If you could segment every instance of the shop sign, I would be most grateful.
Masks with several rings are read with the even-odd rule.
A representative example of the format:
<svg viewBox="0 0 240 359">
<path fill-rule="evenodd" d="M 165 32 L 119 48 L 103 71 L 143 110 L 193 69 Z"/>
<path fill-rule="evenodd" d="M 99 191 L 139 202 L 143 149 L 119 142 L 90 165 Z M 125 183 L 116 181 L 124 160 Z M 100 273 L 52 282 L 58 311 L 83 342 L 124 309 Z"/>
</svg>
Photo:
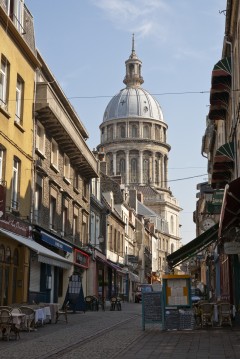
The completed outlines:
<svg viewBox="0 0 240 359">
<path fill-rule="evenodd" d="M 240 243 L 238 242 L 233 241 L 231 242 L 225 242 L 224 245 L 224 250 L 225 254 L 229 254 L 227 255 L 234 254 L 240 254 Z"/>
<path fill-rule="evenodd" d="M 89 266 L 89 256 L 83 252 L 77 249 L 75 249 L 75 260 L 74 264 L 75 264 L 79 266 L 84 268 L 88 268 Z"/>
<path fill-rule="evenodd" d="M 29 237 L 30 232 L 29 230 L 29 226 L 23 222 L 17 219 L 13 215 L 9 214 L 6 214 L 4 219 L 0 219 L 0 228 L 2 228 L 15 233 L 16 234 L 26 237 Z"/>
</svg>

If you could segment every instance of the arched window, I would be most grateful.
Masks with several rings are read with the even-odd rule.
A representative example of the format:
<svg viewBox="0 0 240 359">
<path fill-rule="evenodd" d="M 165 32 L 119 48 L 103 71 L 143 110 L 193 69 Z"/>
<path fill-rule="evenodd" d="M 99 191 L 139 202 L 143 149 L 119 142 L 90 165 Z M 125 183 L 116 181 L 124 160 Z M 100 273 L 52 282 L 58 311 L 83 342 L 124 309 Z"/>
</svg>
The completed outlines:
<svg viewBox="0 0 240 359">
<path fill-rule="evenodd" d="M 108 140 L 112 140 L 113 138 L 113 126 L 110 126 L 108 129 L 108 137 L 107 135 Z"/>
<path fill-rule="evenodd" d="M 170 230 L 171 234 L 174 234 L 174 219 L 173 215 L 171 215 L 170 222 Z"/>
<path fill-rule="evenodd" d="M 132 132 L 131 135 L 132 133 L 132 138 L 136 138 L 137 136 L 137 126 L 136 125 L 132 125 L 131 129 L 132 131 Z"/>
<path fill-rule="evenodd" d="M 3 245 L 1 245 L 0 248 L 0 263 L 3 262 L 5 262 L 5 249 Z"/>
<path fill-rule="evenodd" d="M 9 264 L 11 263 L 11 251 L 9 247 L 7 247 L 6 250 L 6 263 Z"/>
<path fill-rule="evenodd" d="M 120 136 L 121 138 L 125 138 L 126 136 L 125 126 L 121 126 L 120 129 Z"/>
<path fill-rule="evenodd" d="M 150 138 L 150 130 L 149 125 L 144 125 L 143 130 L 143 138 Z"/>
<path fill-rule="evenodd" d="M 137 169 L 137 160 L 136 158 L 132 158 L 131 161 L 130 179 L 131 184 L 132 183 L 136 183 L 138 182 Z"/>
<path fill-rule="evenodd" d="M 171 247 L 171 253 L 175 252 L 174 251 L 174 244 L 172 242 Z"/>
<path fill-rule="evenodd" d="M 149 167 L 150 163 L 149 164 L 149 159 L 144 159 L 143 164 L 143 182 L 145 183 L 149 183 L 150 179 L 149 175 L 150 175 Z"/>
<path fill-rule="evenodd" d="M 19 264 L 19 254 L 17 249 L 14 250 L 13 258 L 13 262 L 14 266 L 18 266 Z"/>
<path fill-rule="evenodd" d="M 119 162 L 119 171 L 122 177 L 125 178 L 125 159 L 121 158 Z"/>
</svg>

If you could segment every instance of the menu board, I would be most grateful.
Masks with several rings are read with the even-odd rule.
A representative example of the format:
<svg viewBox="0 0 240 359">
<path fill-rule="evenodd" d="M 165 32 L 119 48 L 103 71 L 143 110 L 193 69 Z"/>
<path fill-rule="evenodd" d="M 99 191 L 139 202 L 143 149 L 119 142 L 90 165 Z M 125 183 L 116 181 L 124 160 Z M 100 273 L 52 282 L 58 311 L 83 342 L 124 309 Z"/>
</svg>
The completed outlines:
<svg viewBox="0 0 240 359">
<path fill-rule="evenodd" d="M 158 323 L 162 324 L 163 316 L 163 307 L 162 292 L 146 292 L 142 293 L 142 326 L 144 331 L 145 329 L 145 324 L 148 323 Z"/>
<path fill-rule="evenodd" d="M 190 279 L 188 276 L 174 275 L 165 275 L 163 278 L 164 284 L 165 306 L 174 306 L 181 307 L 190 306 Z"/>
</svg>

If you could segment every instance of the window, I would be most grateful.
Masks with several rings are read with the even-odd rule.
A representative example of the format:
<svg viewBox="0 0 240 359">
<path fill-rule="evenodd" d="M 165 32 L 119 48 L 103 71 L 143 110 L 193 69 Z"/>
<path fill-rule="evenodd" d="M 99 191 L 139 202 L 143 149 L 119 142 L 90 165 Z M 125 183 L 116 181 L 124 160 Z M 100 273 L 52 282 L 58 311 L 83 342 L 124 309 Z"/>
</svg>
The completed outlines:
<svg viewBox="0 0 240 359">
<path fill-rule="evenodd" d="M 45 154 L 45 130 L 41 123 L 37 123 L 36 134 L 36 148 L 41 154 Z"/>
<path fill-rule="evenodd" d="M 63 196 L 62 201 L 62 235 L 66 235 L 68 231 L 69 212 L 69 201 L 65 198 Z"/>
<path fill-rule="evenodd" d="M 86 198 L 87 198 L 88 194 L 88 182 L 85 180 L 83 180 L 83 197 Z"/>
<path fill-rule="evenodd" d="M 24 4 L 24 0 L 14 0 L 14 16 L 13 21 L 15 25 L 19 32 L 23 33 L 23 18 Z"/>
<path fill-rule="evenodd" d="M 84 214 L 83 213 L 82 220 L 82 243 L 85 244 L 86 244 L 87 238 L 87 216 Z"/>
<path fill-rule="evenodd" d="M 41 176 L 37 175 L 36 179 L 35 190 L 34 207 L 34 219 L 36 223 L 39 223 L 40 217 L 41 219 L 40 212 L 42 204 L 43 190 L 43 180 Z"/>
<path fill-rule="evenodd" d="M 1 106 L 4 107 L 7 111 L 8 93 L 9 73 L 9 64 L 6 58 L 2 55 L 1 59 L 0 78 L 0 108 Z"/>
<path fill-rule="evenodd" d="M 19 32 L 23 33 L 23 22 L 24 4 L 24 0 L 5 0 L 5 2 L 6 10 L 8 14 L 13 21 L 16 27 Z"/>
<path fill-rule="evenodd" d="M 144 159 L 143 164 L 143 179 L 144 183 L 149 183 L 150 179 L 149 162 L 149 160 L 148 159 Z"/>
<path fill-rule="evenodd" d="M 137 127 L 138 126 L 134 125 L 132 127 L 132 137 L 135 138 L 137 137 Z"/>
<path fill-rule="evenodd" d="M 15 121 L 20 124 L 21 123 L 22 123 L 23 105 L 23 95 L 24 83 L 20 76 L 17 77 L 16 92 L 16 106 L 15 117 Z"/>
<path fill-rule="evenodd" d="M 138 179 L 137 178 L 137 159 L 133 158 L 132 160 L 131 158 L 131 173 L 130 171 L 131 180 L 130 178 L 131 183 L 136 183 Z"/>
<path fill-rule="evenodd" d="M 57 201 L 57 192 L 52 186 L 50 189 L 50 194 L 49 211 L 49 225 L 50 229 L 56 229 L 56 219 Z"/>
<path fill-rule="evenodd" d="M 73 212 L 73 238 L 75 241 L 75 243 L 77 243 L 77 239 L 79 239 L 79 208 L 75 206 L 74 205 Z"/>
<path fill-rule="evenodd" d="M 58 169 L 58 146 L 57 142 L 53 139 L 52 138 L 51 149 L 51 164 L 57 171 Z"/>
<path fill-rule="evenodd" d="M 0 183 L 1 185 L 4 179 L 4 175 L 5 163 L 5 150 L 0 144 Z"/>
<path fill-rule="evenodd" d="M 143 128 L 143 138 L 150 138 L 150 130 L 148 125 L 145 125 Z"/>
<path fill-rule="evenodd" d="M 125 126 L 121 126 L 120 129 L 120 136 L 121 138 L 125 138 L 126 136 L 125 130 Z"/>
<path fill-rule="evenodd" d="M 75 169 L 73 172 L 73 186 L 75 190 L 79 190 L 79 176 L 77 171 Z"/>
<path fill-rule="evenodd" d="M 69 158 L 65 153 L 64 158 L 64 179 L 66 179 L 69 183 L 70 181 L 70 160 Z"/>
<path fill-rule="evenodd" d="M 13 167 L 12 184 L 12 189 L 11 204 L 11 208 L 18 211 L 19 207 L 18 199 L 19 195 L 19 187 L 20 169 L 20 160 L 16 157 L 14 157 L 13 163 Z"/>
</svg>

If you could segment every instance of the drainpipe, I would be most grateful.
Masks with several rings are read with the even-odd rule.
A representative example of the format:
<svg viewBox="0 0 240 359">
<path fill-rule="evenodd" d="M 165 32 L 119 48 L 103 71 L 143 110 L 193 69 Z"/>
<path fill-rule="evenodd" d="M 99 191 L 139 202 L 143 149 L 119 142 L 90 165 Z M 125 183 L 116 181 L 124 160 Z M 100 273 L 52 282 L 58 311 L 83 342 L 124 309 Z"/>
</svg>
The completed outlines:
<svg viewBox="0 0 240 359">
<path fill-rule="evenodd" d="M 225 44 L 229 45 L 230 46 L 231 56 L 231 78 L 232 84 L 231 88 L 232 102 L 232 126 L 230 136 L 234 144 L 234 175 L 235 179 L 238 178 L 238 163 L 237 144 L 237 136 L 236 132 L 237 126 L 238 121 L 236 120 L 235 113 L 235 92 L 234 94 L 235 88 L 234 68 L 233 49 L 232 42 L 228 41 L 226 37 L 225 38 Z"/>
</svg>

